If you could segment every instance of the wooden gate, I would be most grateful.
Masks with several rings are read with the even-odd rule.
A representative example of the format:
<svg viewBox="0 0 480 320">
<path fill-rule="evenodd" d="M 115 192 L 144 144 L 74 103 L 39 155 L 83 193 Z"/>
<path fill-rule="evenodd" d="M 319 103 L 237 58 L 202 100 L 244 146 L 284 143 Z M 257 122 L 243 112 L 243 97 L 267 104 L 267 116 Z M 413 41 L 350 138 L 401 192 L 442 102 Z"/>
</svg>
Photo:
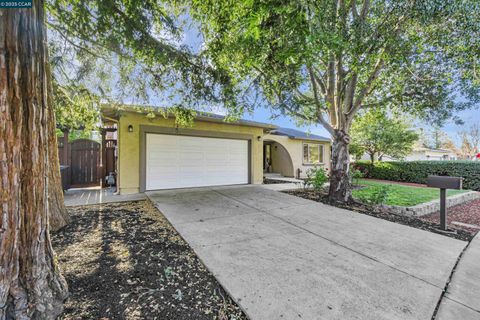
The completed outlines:
<svg viewBox="0 0 480 320">
<path fill-rule="evenodd" d="M 105 139 L 103 143 L 103 165 L 104 167 L 103 172 L 103 176 L 106 177 L 111 173 L 113 173 L 115 177 L 116 169 L 116 147 L 117 141 L 113 139 Z M 108 186 L 106 180 L 104 180 L 104 187 Z"/>
<path fill-rule="evenodd" d="M 92 186 L 99 186 L 102 178 L 101 157 L 101 144 L 95 141 L 86 139 L 79 139 L 70 143 L 70 155 L 71 183 L 73 188 Z"/>
</svg>

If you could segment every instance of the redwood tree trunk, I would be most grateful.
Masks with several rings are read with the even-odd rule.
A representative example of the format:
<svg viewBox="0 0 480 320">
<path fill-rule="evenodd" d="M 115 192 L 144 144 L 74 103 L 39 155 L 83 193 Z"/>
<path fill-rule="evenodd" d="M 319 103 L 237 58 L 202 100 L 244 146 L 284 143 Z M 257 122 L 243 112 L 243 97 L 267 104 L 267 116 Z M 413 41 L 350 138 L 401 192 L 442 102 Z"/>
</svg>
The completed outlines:
<svg viewBox="0 0 480 320">
<path fill-rule="evenodd" d="M 48 171 L 49 177 L 49 182 L 48 189 L 49 193 L 48 197 L 49 203 L 49 222 L 51 231 L 55 231 L 65 226 L 71 221 L 64 203 L 63 189 L 60 172 L 60 168 L 58 154 L 58 147 L 55 129 L 55 121 L 54 112 L 50 105 L 49 115 L 48 142 L 48 146 L 50 167 Z"/>
<path fill-rule="evenodd" d="M 330 174 L 330 182 L 329 199 L 333 202 L 348 202 L 352 200 L 351 185 L 349 152 L 348 149 L 350 141 L 350 137 L 343 130 L 336 130 L 333 138 L 332 151 L 332 168 Z"/>
<path fill-rule="evenodd" d="M 46 58 L 44 19 L 44 3 L 40 0 L 34 0 L 32 8 L 22 9 L 0 9 L 0 161 L 2 216 L 0 223 L 0 319 L 12 318 L 23 319 L 54 319 L 63 311 L 63 302 L 67 295 L 67 285 L 56 264 L 49 236 L 49 227 L 48 216 L 49 212 L 48 195 L 49 176 L 48 171 L 50 167 L 48 147 L 48 107 L 47 103 Z"/>
<path fill-rule="evenodd" d="M 56 132 L 56 127 L 55 114 L 53 106 L 53 93 L 50 67 L 48 62 L 49 60 L 47 55 L 47 66 L 46 70 L 47 74 L 47 85 L 48 121 L 48 146 L 50 166 L 48 171 L 49 175 L 49 183 L 48 187 L 49 193 L 48 197 L 49 203 L 49 222 L 51 230 L 55 231 L 65 226 L 71 221 L 65 206 L 64 201 L 62 182 L 60 172 L 60 167 L 58 155 L 58 146 Z"/>
</svg>

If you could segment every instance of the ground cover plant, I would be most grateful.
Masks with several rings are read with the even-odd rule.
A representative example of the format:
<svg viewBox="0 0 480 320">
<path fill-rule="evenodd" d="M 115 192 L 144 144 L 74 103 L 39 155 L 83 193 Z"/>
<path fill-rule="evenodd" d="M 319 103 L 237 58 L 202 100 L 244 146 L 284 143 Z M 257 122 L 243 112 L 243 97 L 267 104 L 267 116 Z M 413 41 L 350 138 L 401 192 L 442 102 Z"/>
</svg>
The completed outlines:
<svg viewBox="0 0 480 320">
<path fill-rule="evenodd" d="M 393 183 L 373 181 L 366 179 L 360 179 L 359 184 L 365 187 L 353 190 L 353 197 L 360 200 L 368 200 L 366 202 L 370 202 L 369 199 L 375 199 L 380 190 L 385 190 L 386 194 L 384 201 L 377 201 L 379 202 L 371 201 L 375 204 L 383 204 L 401 206 L 413 206 L 431 201 L 439 198 L 439 190 L 435 188 L 418 187 L 398 184 Z M 448 190 L 447 196 L 450 196 L 466 192 L 465 190 Z M 386 190 L 382 188 L 387 187 Z"/>
<path fill-rule="evenodd" d="M 73 207 L 69 209 L 73 222 L 53 235 L 52 240 L 61 267 L 70 289 L 70 296 L 65 304 L 65 311 L 61 319 L 238 319 L 246 319 L 246 317 L 199 260 L 193 251 L 157 209 L 148 201 Z"/>
</svg>

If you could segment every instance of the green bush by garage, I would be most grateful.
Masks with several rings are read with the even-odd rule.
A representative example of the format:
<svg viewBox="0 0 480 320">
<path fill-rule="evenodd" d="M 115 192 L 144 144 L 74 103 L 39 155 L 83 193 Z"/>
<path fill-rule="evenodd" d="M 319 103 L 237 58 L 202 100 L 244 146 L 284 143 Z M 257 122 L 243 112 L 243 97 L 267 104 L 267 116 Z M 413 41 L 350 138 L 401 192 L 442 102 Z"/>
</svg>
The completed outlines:
<svg viewBox="0 0 480 320">
<path fill-rule="evenodd" d="M 415 183 L 425 184 L 428 175 L 435 175 L 458 176 L 464 178 L 463 187 L 465 189 L 480 191 L 480 162 L 466 161 L 419 161 L 405 162 L 401 161 L 395 162 L 376 162 L 373 166 L 371 162 L 363 161 L 359 161 L 352 164 L 354 168 L 360 170 L 366 178 Z"/>
</svg>

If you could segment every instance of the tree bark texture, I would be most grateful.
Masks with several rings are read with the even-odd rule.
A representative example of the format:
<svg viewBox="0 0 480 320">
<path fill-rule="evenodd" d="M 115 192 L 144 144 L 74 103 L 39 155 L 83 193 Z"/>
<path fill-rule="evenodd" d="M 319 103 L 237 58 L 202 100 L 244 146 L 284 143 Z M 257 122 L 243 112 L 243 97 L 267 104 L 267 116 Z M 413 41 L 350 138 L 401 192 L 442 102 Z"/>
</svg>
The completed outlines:
<svg viewBox="0 0 480 320">
<path fill-rule="evenodd" d="M 48 170 L 49 176 L 49 183 L 48 187 L 49 193 L 48 197 L 49 203 L 49 218 L 50 230 L 56 231 L 68 224 L 70 220 L 64 201 L 62 182 L 60 172 L 60 167 L 58 155 L 58 145 L 56 133 L 56 127 L 55 114 L 53 106 L 53 95 L 51 75 L 51 71 L 48 62 L 49 60 L 47 56 L 47 66 L 46 70 L 47 74 L 47 99 L 48 107 L 48 146 L 50 166 Z M 45 46 L 47 43 L 45 40 Z"/>
<path fill-rule="evenodd" d="M 350 169 L 350 161 L 348 148 L 350 143 L 350 137 L 343 130 L 336 130 L 333 136 L 332 151 L 332 166 L 330 174 L 330 179 L 329 200 L 335 202 L 348 202 L 352 200 Z"/>
<path fill-rule="evenodd" d="M 49 205 L 48 198 L 49 174 L 48 127 L 49 123 L 47 92 L 45 32 L 44 25 L 44 1 L 34 0 L 32 8 L 20 9 L 0 9 L 0 164 L 2 212 L 0 223 L 0 319 L 54 319 L 63 311 L 63 302 L 67 295 L 67 287 L 56 263 L 49 236 Z"/>
</svg>

